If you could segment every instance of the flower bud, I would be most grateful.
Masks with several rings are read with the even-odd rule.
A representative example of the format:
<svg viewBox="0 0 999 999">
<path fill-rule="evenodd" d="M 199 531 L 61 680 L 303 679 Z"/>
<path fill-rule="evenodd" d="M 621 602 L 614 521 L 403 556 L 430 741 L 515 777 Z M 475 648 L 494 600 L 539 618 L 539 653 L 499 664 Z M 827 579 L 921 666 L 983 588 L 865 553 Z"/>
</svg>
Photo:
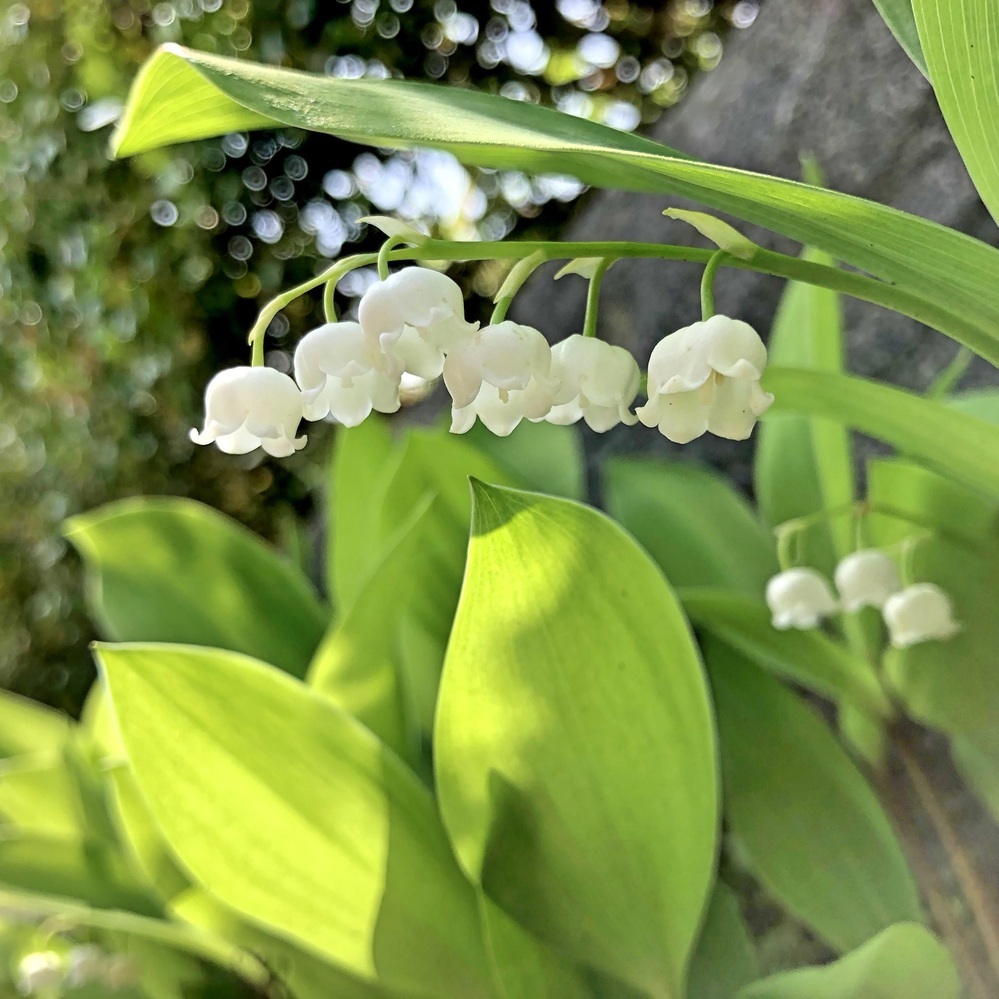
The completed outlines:
<svg viewBox="0 0 999 999">
<path fill-rule="evenodd" d="M 203 445 L 214 443 L 226 454 L 244 454 L 260 447 L 274 457 L 286 457 L 305 446 L 307 436 L 295 437 L 297 429 L 303 417 L 303 400 L 300 391 L 290 377 L 272 368 L 240 366 L 224 370 L 215 375 L 208 384 L 205 397 L 205 423 L 203 431 L 191 430 L 190 437 L 193 442 Z"/>
<path fill-rule="evenodd" d="M 961 631 L 961 625 L 954 619 L 952 604 L 947 594 L 932 582 L 912 585 L 889 597 L 882 608 L 892 645 L 897 648 L 904 648 L 927 641 L 949 639 Z"/>
<path fill-rule="evenodd" d="M 635 411 L 645 426 L 658 427 L 662 434 L 675 443 L 686 443 L 709 431 L 718 436 L 735 440 L 748 439 L 758 418 L 773 403 L 773 396 L 763 391 L 759 383 L 767 361 L 766 348 L 757 333 L 746 323 L 716 314 L 708 320 L 680 329 L 661 340 L 652 351 L 648 367 L 648 402 Z"/>
<path fill-rule="evenodd" d="M 889 556 L 875 549 L 868 549 L 855 552 L 842 559 L 835 568 L 834 580 L 844 610 L 853 612 L 865 607 L 883 607 L 888 598 L 902 588 L 901 580 L 895 563 Z"/>
<path fill-rule="evenodd" d="M 838 607 L 835 597 L 826 579 L 813 568 L 801 567 L 787 570 L 771 578 L 766 586 L 766 601 L 771 611 L 773 627 L 782 630 L 793 628 L 804 629 L 816 627 L 821 619 L 837 611 Z"/>
</svg>

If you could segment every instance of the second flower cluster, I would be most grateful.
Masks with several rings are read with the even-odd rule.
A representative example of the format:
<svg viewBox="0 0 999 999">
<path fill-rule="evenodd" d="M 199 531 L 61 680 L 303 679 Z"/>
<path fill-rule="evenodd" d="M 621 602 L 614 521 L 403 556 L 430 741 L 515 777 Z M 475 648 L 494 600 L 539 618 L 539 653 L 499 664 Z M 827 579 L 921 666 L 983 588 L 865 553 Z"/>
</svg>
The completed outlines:
<svg viewBox="0 0 999 999">
<path fill-rule="evenodd" d="M 306 438 L 297 436 L 298 421 L 331 418 L 349 427 L 361 423 L 371 412 L 392 413 L 400 408 L 400 390 L 405 373 L 427 381 L 442 377 L 451 397 L 452 432 L 465 433 L 478 418 L 493 433 L 505 437 L 524 419 L 562 424 L 583 420 L 594 430 L 603 433 L 619 423 L 653 426 L 675 443 L 686 443 L 708 432 L 735 440 L 746 439 L 774 398 L 759 386 L 768 355 L 759 335 L 746 323 L 719 315 L 669 334 L 655 346 L 648 365 L 647 403 L 631 411 L 642 384 L 639 367 L 629 351 L 593 337 L 573 335 L 551 347 L 538 329 L 504 320 L 480 328 L 465 319 L 462 291 L 452 279 L 426 267 L 406 267 L 370 288 L 360 300 L 357 322 L 330 322 L 304 335 L 294 354 L 294 381 L 274 369 L 244 367 L 220 372 L 207 388 L 205 428 L 190 435 L 197 444 L 214 443 L 228 453 L 244 453 L 260 445 L 271 455 L 284 456 L 304 446 Z"/>
</svg>

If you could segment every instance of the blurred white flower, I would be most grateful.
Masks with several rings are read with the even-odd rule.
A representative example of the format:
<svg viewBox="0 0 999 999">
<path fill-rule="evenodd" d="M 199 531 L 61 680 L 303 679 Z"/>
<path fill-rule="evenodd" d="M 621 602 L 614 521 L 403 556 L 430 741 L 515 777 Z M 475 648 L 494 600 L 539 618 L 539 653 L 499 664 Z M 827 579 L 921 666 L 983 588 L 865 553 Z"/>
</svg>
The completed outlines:
<svg viewBox="0 0 999 999">
<path fill-rule="evenodd" d="M 769 580 L 766 589 L 766 601 L 771 612 L 773 627 L 782 630 L 815 628 L 822 618 L 839 610 L 837 601 L 826 579 L 813 568 L 799 567 L 783 571 Z"/>
<path fill-rule="evenodd" d="M 577 422 L 581 417 L 593 431 L 605 432 L 619 423 L 634 425 L 638 418 L 628 410 L 639 390 L 641 375 L 637 363 L 628 351 L 595 338 L 576 334 L 552 346 L 552 378 L 557 385 L 551 410 L 544 419 L 553 424 L 565 425 Z"/>
<path fill-rule="evenodd" d="M 954 618 L 952 603 L 948 595 L 939 587 L 929 582 L 912 585 L 889 597 L 882 608 L 892 645 L 897 648 L 903 648 L 926 641 L 950 639 L 961 630 L 961 626 Z"/>
<path fill-rule="evenodd" d="M 140 977 L 140 969 L 136 962 L 131 958 L 123 954 L 114 954 L 109 957 L 104 968 L 103 981 L 112 991 L 121 991 L 132 987 L 138 984 Z"/>
<path fill-rule="evenodd" d="M 19 961 L 14 977 L 18 992 L 24 995 L 32 995 L 43 990 L 51 990 L 59 987 L 63 984 L 65 971 L 63 959 L 58 953 L 51 951 L 41 951 L 27 954 Z"/>
<path fill-rule="evenodd" d="M 464 315 L 464 304 L 461 289 L 450 277 L 429 269 L 415 266 L 402 269 L 366 291 L 359 304 L 358 320 L 373 345 L 385 353 L 393 353 L 402 360 L 407 371 L 424 378 L 437 377 L 441 372 L 443 356 L 477 329 L 477 324 L 466 322 Z"/>
<path fill-rule="evenodd" d="M 542 419 L 550 412 L 555 385 L 551 378 L 551 350 L 543 335 L 534 328 L 506 321 L 476 331 L 448 354 L 443 369 L 444 381 L 452 397 L 452 432 L 464 433 L 473 425 L 476 415 L 495 435 L 508 436 L 524 417 Z"/>
<path fill-rule="evenodd" d="M 866 607 L 881 608 L 890 596 L 903 588 L 895 562 L 887 555 L 875 549 L 866 549 L 857 551 L 843 558 L 835 568 L 834 579 L 844 610 L 853 612 Z"/>
<path fill-rule="evenodd" d="M 773 396 L 763 391 L 759 383 L 767 361 L 766 348 L 757 333 L 746 323 L 716 314 L 710 319 L 681 329 L 665 337 L 653 348 L 648 367 L 648 402 L 636 410 L 638 417 L 646 426 L 659 428 L 661 433 L 675 443 L 686 443 L 709 431 L 718 436 L 736 440 L 748 439 L 758 418 L 773 403 Z"/>
<path fill-rule="evenodd" d="M 104 978 L 108 964 L 108 955 L 98 946 L 91 943 L 74 947 L 68 952 L 66 959 L 67 970 L 65 980 L 67 985 L 74 988 L 83 986 L 89 983 L 100 981 Z"/>
<path fill-rule="evenodd" d="M 298 344 L 294 357 L 295 378 L 302 392 L 305 420 L 316 421 L 330 415 L 345 426 L 352 427 L 362 422 L 373 409 L 383 413 L 393 413 L 400 408 L 399 388 L 404 365 L 394 356 L 383 354 L 374 348 L 357 322 L 340 322 L 326 324 L 307 333 Z"/>
<path fill-rule="evenodd" d="M 269 455 L 285 458 L 306 445 L 307 436 L 294 436 L 303 417 L 303 398 L 298 388 L 290 377 L 272 368 L 240 366 L 221 371 L 212 378 L 207 387 L 205 397 L 205 423 L 203 431 L 191 430 L 190 437 L 193 442 L 203 445 L 214 443 L 226 454 L 245 454 L 261 446 Z"/>
</svg>

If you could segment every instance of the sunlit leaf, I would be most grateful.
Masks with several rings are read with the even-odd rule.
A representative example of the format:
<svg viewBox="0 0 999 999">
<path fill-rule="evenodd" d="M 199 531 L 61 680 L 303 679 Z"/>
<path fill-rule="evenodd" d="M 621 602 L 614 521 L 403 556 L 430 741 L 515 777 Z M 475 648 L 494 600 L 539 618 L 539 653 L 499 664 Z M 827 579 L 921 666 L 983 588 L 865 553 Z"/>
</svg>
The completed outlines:
<svg viewBox="0 0 999 999">
<path fill-rule="evenodd" d="M 360 979 L 429 993 L 487 996 L 488 973 L 473 890 L 456 867 L 430 795 L 413 774 L 360 723 L 299 682 L 256 661 L 229 652 L 177 646 L 99 646 L 98 653 L 121 736 L 142 795 L 171 848 L 193 878 L 242 916 L 332 961 Z"/>
<path fill-rule="evenodd" d="M 620 528 L 598 512 L 573 502 L 476 484 L 469 559 L 442 680 L 435 737 L 438 790 L 446 826 L 463 867 L 488 896 L 524 926 L 571 957 L 595 966 L 652 995 L 680 999 L 692 945 L 712 880 L 718 816 L 713 727 L 705 682 L 696 650 L 677 601 L 654 564 Z"/>
<path fill-rule="evenodd" d="M 673 587 L 724 587 L 762 598 L 767 581 L 777 570 L 775 545 L 748 504 L 722 476 L 697 466 L 646 458 L 619 458 L 607 462 L 604 472 L 604 493 L 607 510 L 640 541 L 662 568 Z"/>
<path fill-rule="evenodd" d="M 962 992 L 960 979 L 948 952 L 934 935 L 918 924 L 904 923 L 890 927 L 839 960 L 826 966 L 799 969 L 778 974 L 743 988 L 736 999 L 900 999 L 919 996 L 928 999 L 958 999 Z"/>
<path fill-rule="evenodd" d="M 820 718 L 792 692 L 722 643 L 711 641 L 704 646 L 719 724 L 726 821 L 758 880 L 791 912 L 837 951 L 850 950 L 894 922 L 921 919 L 918 893 L 900 846 L 879 801 L 852 760 Z"/>
<path fill-rule="evenodd" d="M 999 8 L 993 0 L 911 0 L 920 42 L 936 97 L 950 132 L 982 200 L 994 218 L 999 222 Z"/>
<path fill-rule="evenodd" d="M 574 174 L 587 184 L 686 197 L 812 245 L 888 283 L 877 295 L 885 302 L 952 335 L 986 357 L 999 360 L 999 287 L 994 279 L 999 253 L 985 244 L 925 220 L 874 203 L 795 182 L 702 163 L 642 137 L 551 110 L 466 89 L 397 81 L 343 80 L 236 60 L 169 45 L 158 50 L 138 75 L 111 145 L 115 155 L 124 156 L 174 143 L 248 128 L 285 125 L 332 133 L 348 140 L 384 147 L 426 146 L 448 149 L 464 162 L 491 167 Z"/>
<path fill-rule="evenodd" d="M 240 525 L 202 504 L 183 499 L 147 498 L 117 502 L 67 521 L 66 535 L 80 552 L 87 567 L 91 610 L 104 636 L 119 641 L 165 641 L 210 646 L 249 654 L 295 675 L 302 676 L 323 633 L 329 616 L 306 578 L 291 563 Z"/>
<path fill-rule="evenodd" d="M 0 759 L 17 755 L 60 750 L 64 744 L 69 734 L 68 718 L 46 706 L 5 690 L 0 690 Z"/>
</svg>

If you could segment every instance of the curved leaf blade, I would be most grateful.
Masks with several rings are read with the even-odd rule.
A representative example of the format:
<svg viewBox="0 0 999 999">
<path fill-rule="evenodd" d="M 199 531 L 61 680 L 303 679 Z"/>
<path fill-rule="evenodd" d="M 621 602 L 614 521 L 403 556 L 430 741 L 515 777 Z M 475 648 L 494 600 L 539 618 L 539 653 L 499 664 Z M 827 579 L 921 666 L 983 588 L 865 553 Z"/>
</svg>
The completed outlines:
<svg viewBox="0 0 999 999">
<path fill-rule="evenodd" d="M 484 892 L 531 932 L 568 954 L 661 999 L 682 997 L 688 960 L 712 880 L 717 829 L 717 792 L 713 728 L 707 691 L 697 652 L 676 599 L 652 562 L 620 528 L 599 512 L 572 502 L 474 483 L 473 533 L 463 588 L 443 673 L 435 736 L 438 789 L 444 821 L 463 867 Z"/>
<path fill-rule="evenodd" d="M 923 76 L 930 79 L 919 37 L 913 10 L 913 0 L 874 0 L 875 5 L 894 36 L 909 57 Z"/>
<path fill-rule="evenodd" d="M 999 252 L 985 244 L 936 224 L 874 203 L 791 181 L 698 162 L 652 141 L 557 112 L 469 90 L 398 81 L 337 80 L 216 56 L 168 44 L 155 53 L 132 88 L 123 120 L 111 143 L 114 154 L 126 155 L 205 135 L 210 121 L 220 119 L 215 135 L 230 130 L 233 123 L 299 126 L 378 146 L 446 148 L 465 163 L 535 172 L 570 172 L 591 185 L 684 196 L 818 248 L 893 285 L 904 294 L 906 313 L 937 327 L 988 358 L 999 361 L 999 287 L 995 281 Z"/>
</svg>

